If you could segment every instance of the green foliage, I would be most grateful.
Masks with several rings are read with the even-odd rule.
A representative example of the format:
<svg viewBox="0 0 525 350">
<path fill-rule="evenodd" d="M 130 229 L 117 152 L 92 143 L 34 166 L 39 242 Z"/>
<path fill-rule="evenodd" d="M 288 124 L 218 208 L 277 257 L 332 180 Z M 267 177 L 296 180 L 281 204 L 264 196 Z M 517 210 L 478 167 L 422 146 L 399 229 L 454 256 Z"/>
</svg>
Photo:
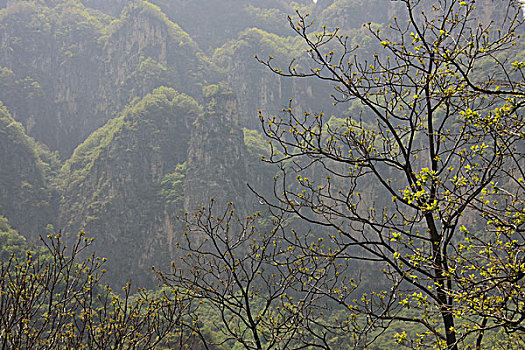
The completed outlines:
<svg viewBox="0 0 525 350">
<path fill-rule="evenodd" d="M 167 255 L 174 247 L 172 216 L 183 208 L 184 198 L 184 164 L 186 160 L 190 134 L 189 127 L 203 111 L 193 98 L 167 87 L 160 87 L 141 99 L 137 99 L 120 115 L 95 132 L 79 146 L 61 170 L 62 193 L 60 217 L 66 229 L 71 232 L 86 229 L 98 235 L 119 231 L 118 241 L 111 240 L 108 234 L 101 237 L 96 244 L 99 254 L 113 257 L 109 276 L 123 284 L 131 275 L 136 276 L 139 270 L 141 282 L 151 284 L 147 265 L 140 265 L 136 255 L 146 256 L 151 265 L 169 261 Z M 158 234 L 161 230 L 170 233 Z M 155 250 L 155 256 L 150 255 Z"/>
<path fill-rule="evenodd" d="M 389 18 L 389 10 L 392 5 L 390 0 L 337 0 L 332 2 L 333 3 L 321 12 L 320 17 L 320 23 L 327 23 L 334 27 L 344 28 L 346 30 L 353 28 L 360 28 L 365 23 L 369 22 L 382 23 L 386 23 Z"/>
<path fill-rule="evenodd" d="M 64 43 L 61 49 L 65 55 L 86 60 L 85 52 L 96 52 L 101 49 L 98 39 L 103 31 L 106 24 L 105 18 L 98 13 L 94 13 L 85 8 L 79 1 L 69 1 L 61 5 L 54 8 L 57 20 L 54 24 L 56 29 L 54 32 L 57 41 Z"/>
<path fill-rule="evenodd" d="M 10 227 L 8 221 L 5 217 L 0 216 L 0 263 L 3 263 L 9 260 L 13 256 L 19 257 L 23 257 L 26 252 L 30 247 L 25 238 L 21 236 L 18 232 Z"/>
<path fill-rule="evenodd" d="M 220 93 L 223 88 L 220 85 L 216 84 L 212 84 L 214 85 L 210 85 L 203 87 L 203 96 L 207 98 L 211 98 L 216 95 Z"/>
<path fill-rule="evenodd" d="M 7 43 L 9 52 L 21 58 L 27 64 L 23 67 L 26 73 L 39 73 L 32 69 L 32 64 L 28 62 L 29 57 L 23 57 L 23 52 L 28 53 L 35 49 L 33 40 L 40 40 L 41 51 L 49 50 L 52 42 L 61 43 L 54 49 L 60 53 L 70 56 L 78 55 L 87 49 L 94 49 L 97 45 L 97 39 L 105 26 L 99 13 L 95 14 L 84 7 L 79 1 L 68 0 L 59 2 L 53 1 L 21 1 L 0 12 L 0 30 L 11 33 L 17 30 Z"/>
<path fill-rule="evenodd" d="M 49 221 L 51 216 L 50 207 L 50 189 L 45 175 L 51 175 L 47 170 L 49 165 L 41 161 L 40 155 L 42 148 L 31 138 L 26 135 L 23 126 L 12 118 L 7 110 L 0 101 L 0 159 L 4 159 L 0 169 L 0 185 L 4 189 L 0 194 L 0 214 L 8 217 L 11 223 L 20 232 L 27 236 L 37 237 L 39 233 Z M 28 211 L 32 213 L 29 218 L 27 214 Z"/>
<path fill-rule="evenodd" d="M 161 188 L 160 194 L 164 200 L 170 207 L 180 211 L 184 208 L 184 183 L 186 172 L 186 163 L 177 165 L 173 172 L 166 174 L 161 182 Z"/>
<path fill-rule="evenodd" d="M 182 0 L 153 0 L 169 17 L 173 21 L 181 25 L 200 45 L 204 49 L 211 52 L 226 41 L 236 38 L 240 32 L 252 27 L 257 27 L 269 32 L 285 36 L 288 32 L 286 14 L 293 13 L 294 7 L 287 1 L 276 0 L 256 1 L 234 0 L 216 0 L 212 2 L 202 1 L 195 1 L 189 2 Z M 196 17 L 201 19 L 195 22 Z"/>
<path fill-rule="evenodd" d="M 93 166 L 94 162 L 105 148 L 109 145 L 117 131 L 121 128 L 124 123 L 124 119 L 123 116 L 110 120 L 105 126 L 97 130 L 92 134 L 80 145 L 76 148 L 71 158 L 67 160 L 62 168 L 61 173 L 66 176 L 68 176 L 68 181 L 71 183 L 84 180 L 87 175 L 87 171 Z M 67 185 L 65 182 L 63 185 Z"/>
<path fill-rule="evenodd" d="M 70 127 L 75 119 L 68 117 L 58 121 L 58 116 L 70 114 L 74 115 L 83 113 L 97 105 L 88 100 L 94 94 L 85 94 L 85 89 L 94 90 L 93 75 L 98 73 L 103 49 L 102 44 L 99 40 L 106 22 L 103 16 L 87 9 L 77 1 L 41 2 L 20 1 L 10 5 L 0 12 L 0 31 L 5 39 L 2 48 L 5 53 L 1 65 L 5 66 L 13 73 L 7 88 L 0 91 L 0 97 L 10 109 L 15 119 L 23 123 L 30 135 L 39 141 L 46 143 L 52 150 L 59 149 L 63 152 L 69 153 L 73 149 L 72 140 L 82 132 L 78 126 Z M 74 75 L 76 79 L 68 79 L 66 75 Z M 67 88 L 67 105 L 64 101 Z M 0 86 L 4 85 L 1 80 L 0 76 Z"/>
<path fill-rule="evenodd" d="M 141 18 L 146 17 L 165 25 L 169 32 L 170 38 L 176 40 L 179 46 L 189 45 L 194 50 L 198 49 L 197 45 L 186 32 L 183 31 L 179 25 L 170 21 L 169 19 L 159 7 L 147 1 L 133 0 L 125 7 L 120 19 L 112 22 L 110 26 L 106 29 L 109 36 L 115 35 L 131 22 L 135 18 Z"/>
<path fill-rule="evenodd" d="M 142 124 L 146 125 L 157 118 L 166 118 L 170 116 L 165 113 L 171 110 L 170 115 L 173 115 L 173 110 L 196 115 L 200 113 L 200 108 L 196 102 L 189 96 L 181 94 L 170 88 L 161 87 L 141 100 L 136 102 L 131 106 L 125 109 L 122 115 L 109 121 L 106 125 L 97 130 L 80 145 L 75 150 L 71 158 L 66 161 L 62 171 L 63 176 L 66 178 L 70 185 L 85 179 L 94 163 L 109 146 L 116 136 L 126 130 L 131 131 L 140 129 Z"/>
<path fill-rule="evenodd" d="M 35 159 L 36 161 L 36 152 L 37 146 L 34 140 L 26 135 L 25 130 L 22 124 L 13 120 L 6 107 L 0 101 L 0 131 L 7 140 L 11 143 L 21 147 L 29 152 L 33 153 Z"/>
<path fill-rule="evenodd" d="M 271 31 L 275 33 L 275 31 L 280 32 L 279 28 L 283 28 L 287 25 L 286 20 L 286 15 L 278 8 L 264 8 L 256 7 L 250 4 L 245 7 L 246 12 L 250 18 L 258 27 L 267 31 Z"/>
<path fill-rule="evenodd" d="M 319 17 L 331 26 L 345 26 L 350 52 L 359 44 L 362 49 L 354 52 L 378 59 L 370 54 L 382 46 L 392 48 L 395 42 L 377 42 L 375 36 L 386 29 L 391 7 L 389 1 L 336 0 L 329 5 L 279 0 L 251 2 L 240 0 L 190 1 L 181 0 L 123 1 L 104 4 L 98 0 L 39 0 L 31 1 L 12 1 L 7 9 L 0 10 L 0 36 L 3 40 L 0 74 L 0 97 L 12 112 L 12 117 L 0 103 L 0 214 L 5 215 L 19 232 L 36 234 L 55 231 L 49 220 L 50 193 L 57 184 L 62 198 L 60 223 L 71 231 L 88 224 L 101 238 L 97 247 L 120 263 L 119 279 L 149 269 L 147 255 L 172 256 L 178 253 L 171 250 L 178 231 L 172 229 L 171 216 L 184 207 L 185 195 L 212 185 L 224 192 L 241 187 L 232 183 L 246 180 L 241 175 L 248 163 L 249 178 L 271 193 L 273 173 L 258 160 L 272 157 L 272 148 L 257 130 L 243 129 L 247 157 L 228 164 L 232 154 L 243 155 L 242 136 L 232 121 L 223 116 L 224 98 L 232 100 L 232 91 L 216 81 L 227 76 L 236 93 L 252 101 L 287 102 L 287 91 L 307 94 L 316 106 L 321 104 L 320 95 L 311 94 L 312 85 L 301 85 L 277 79 L 268 84 L 253 54 L 286 67 L 290 61 L 303 55 L 293 68 L 304 68 L 314 76 L 321 74 L 304 61 L 329 56 L 332 44 L 323 45 L 318 55 L 303 56 L 306 46 L 302 39 L 325 40 L 322 34 L 287 38 L 285 14 L 296 8 L 304 12 L 326 7 Z M 455 249 L 471 260 L 454 260 L 455 281 L 461 286 L 479 286 L 473 292 L 449 293 L 454 303 L 468 306 L 454 309 L 462 331 L 471 329 L 478 321 L 479 305 L 501 305 L 501 296 L 480 294 L 487 290 L 512 291 L 512 282 L 488 282 L 493 275 L 519 277 L 523 269 L 512 262 L 519 260 L 522 251 L 519 233 L 524 222 L 522 198 L 497 191 L 508 184 L 493 182 L 483 188 L 478 205 L 491 207 L 483 218 L 493 232 L 489 235 L 466 229 L 460 231 L 468 240 L 452 240 Z M 373 113 L 365 114 L 366 105 L 358 101 L 344 101 L 345 116 L 297 133 L 297 122 L 287 125 L 282 134 L 298 136 L 302 142 L 288 149 L 315 153 L 310 167 L 314 173 L 322 172 L 319 160 L 331 150 L 336 156 L 324 165 L 329 169 L 341 156 L 346 166 L 334 168 L 332 176 L 351 177 L 367 159 L 354 158 L 359 151 L 376 157 L 383 150 L 388 166 L 399 157 L 399 147 L 393 144 L 391 134 L 377 125 Z M 394 201 L 412 205 L 414 210 L 402 217 L 409 220 L 413 212 L 431 213 L 446 212 L 464 196 L 445 195 L 446 204 L 431 203 L 428 189 L 447 183 L 461 192 L 480 183 L 479 163 L 491 154 L 481 143 L 457 152 L 463 157 L 451 181 L 421 163 L 433 157 L 421 156 L 409 173 L 414 187 L 396 187 Z M 472 129 L 464 130 L 467 135 L 498 133 L 512 138 L 523 131 L 521 123 L 498 124 L 511 116 L 509 109 L 519 105 L 509 100 L 486 114 L 458 109 L 453 118 L 455 123 L 467 122 Z M 221 315 L 207 299 L 199 308 L 200 332 L 218 348 L 240 348 L 240 342 L 225 335 L 230 327 L 244 335 L 248 329 L 231 320 L 236 317 L 230 310 Z M 320 198 L 349 189 L 340 209 L 329 200 L 316 206 L 307 220 L 327 209 L 327 219 L 339 214 L 329 210 L 354 210 L 352 201 L 359 196 L 357 208 L 377 193 L 371 185 L 362 194 L 344 180 L 325 187 L 310 186 L 315 177 L 300 176 L 295 190 L 304 187 Z M 422 326 L 407 326 L 405 321 L 371 324 L 363 318 L 365 326 L 391 327 L 379 337 L 375 348 L 390 348 L 401 345 L 427 346 L 423 342 L 430 338 Z M 392 267 L 404 259 L 402 267 L 429 265 L 434 261 L 420 252 L 421 247 L 407 239 L 407 232 L 387 232 L 385 243 L 416 251 L 412 255 L 398 248 L 386 259 Z M 487 56 L 472 66 L 476 80 L 497 73 L 493 58 L 508 64 L 513 79 L 522 74 L 525 51 L 521 41 L 513 52 Z M 25 256 L 29 246 L 0 216 L 0 260 Z M 406 104 L 407 111 L 422 102 L 407 90 L 394 103 L 383 90 L 359 94 L 378 106 Z M 393 303 L 397 316 L 415 319 L 422 316 L 412 308 L 427 305 L 419 294 L 409 294 Z M 58 153 L 34 141 L 26 132 L 55 149 L 65 136 L 82 128 L 69 149 L 83 140 L 63 167 Z M 523 339 L 501 332 L 487 335 L 486 346 L 495 348 L 523 348 Z M 326 331 L 319 325 L 352 321 L 347 309 L 313 318 L 318 334 Z M 346 65 L 349 69 L 337 83 L 338 91 L 354 81 L 355 67 L 345 59 L 331 61 L 324 68 Z M 204 166 L 187 175 L 187 150 L 192 129 L 195 133 L 193 153 Z M 424 146 L 423 134 L 432 134 L 420 124 L 429 121 L 423 116 L 413 123 L 416 154 Z M 329 347 L 341 349 L 352 346 L 347 326 L 342 332 L 326 340 Z M 108 334 L 128 325 L 89 319 L 98 335 Z M 370 213 L 362 222 L 373 219 L 380 207 L 392 197 L 389 193 L 355 214 Z M 96 2 L 116 15 L 124 7 L 123 15 L 115 20 L 82 4 Z M 429 97 L 457 95 L 466 90 L 464 84 L 453 85 Z M 398 48 L 421 60 L 416 51 L 422 48 L 415 39 Z M 185 30 L 191 29 L 205 49 L 221 46 L 208 58 Z M 410 139 L 408 126 L 400 123 L 391 129 L 401 134 L 400 144 Z M 291 211 L 300 206 L 304 215 L 306 195 L 302 192 L 291 201 Z M 379 70 L 372 66 L 356 82 L 372 82 Z M 220 297 L 238 301 L 244 289 L 240 286 Z M 250 295 L 256 314 L 265 306 L 262 297 Z M 437 88 L 450 77 L 450 70 L 437 71 Z M 178 345 L 182 334 L 177 332 L 165 343 L 168 348 Z M 291 158 L 281 163 L 285 169 L 306 164 Z M 123 301 L 108 291 L 104 300 L 116 305 Z M 121 320 L 122 308 L 109 312 L 108 319 Z M 499 214 L 502 202 L 513 204 L 503 218 Z M 210 99 L 206 112 L 193 98 Z M 506 295 L 507 300 L 520 300 L 521 290 Z M 437 106 L 435 121 L 442 119 L 446 108 Z M 318 136 L 322 147 L 304 146 Z M 154 312 L 158 301 L 140 306 Z M 29 257 L 20 261 L 33 267 L 36 259 Z M 490 314 L 500 316 L 502 307 L 493 307 Z M 369 20 L 377 22 L 362 30 L 361 23 Z M 416 60 L 408 60 L 399 68 L 416 65 Z M 29 281 L 39 283 L 45 278 L 44 273 Z M 387 82 L 385 86 L 398 87 L 398 80 Z M 402 179 L 388 175 L 386 183 Z M 45 319 L 29 319 L 35 326 Z M 127 103 L 125 111 L 109 121 Z M 250 119 L 256 108 L 242 116 Z M 411 343 L 405 339 L 419 339 L 421 344 Z M 306 113 L 305 118 L 325 117 Z M 420 226 L 413 231 L 420 240 Z M 271 324 L 273 314 L 262 321 Z M 141 312 L 126 314 L 141 318 Z M 316 22 L 311 29 L 323 30 Z M 408 270 L 405 280 L 415 276 Z M 501 199 L 485 202 L 489 196 Z M 367 172 L 358 180 L 365 183 Z M 326 294 L 333 298 L 336 288 Z M 286 149 L 275 145 L 274 152 Z M 211 167 L 220 171 L 209 175 Z M 517 188 L 524 180 L 516 178 Z M 261 332 L 271 334 L 270 326 Z M 207 6 L 208 12 L 195 10 Z M 86 139 L 87 134 L 104 123 Z M 194 349 L 204 346 L 196 341 Z M 393 171 L 404 168 L 395 164 Z M 298 104 L 305 111 L 307 103 Z M 264 219 L 269 228 L 272 220 Z M 193 97 L 175 91 L 185 91 Z"/>
<path fill-rule="evenodd" d="M 511 333 L 505 332 L 504 330 L 500 330 L 500 331 L 494 334 L 488 335 L 484 345 L 484 349 L 491 350 L 519 350 L 525 348 L 525 336 L 523 332 Z"/>
<path fill-rule="evenodd" d="M 348 317 L 341 320 L 338 335 L 353 331 L 365 347 L 377 339 L 373 331 L 392 331 L 397 344 L 414 348 L 434 347 L 455 350 L 462 346 L 473 348 L 497 327 L 519 333 L 523 332 L 524 279 L 523 206 L 523 146 L 524 66 L 510 59 L 520 40 L 522 10 L 505 1 L 506 13 L 489 23 L 478 10 L 476 1 L 438 1 L 436 5 L 409 0 L 400 2 L 410 20 L 396 20 L 387 28 L 371 23 L 365 25 L 371 37 L 383 46 L 381 54 L 361 57 L 346 33 L 339 29 L 316 32 L 309 15 L 298 13 L 294 29 L 309 47 L 310 64 L 300 70 L 279 68 L 271 57 L 261 62 L 281 76 L 310 77 L 335 85 L 334 103 L 349 103 L 350 117 L 327 121 L 325 115 L 295 112 L 292 105 L 279 116 L 267 116 L 264 132 L 278 148 L 269 159 L 282 170 L 276 178 L 276 200 L 284 213 L 295 213 L 304 222 L 314 225 L 328 243 L 311 242 L 306 234 L 297 234 L 292 244 L 302 252 L 311 251 L 310 261 L 315 264 L 319 257 L 326 256 L 326 266 L 336 268 L 336 275 L 353 276 L 347 261 L 368 261 L 383 273 L 389 285 L 382 291 L 365 292 L 361 298 L 355 298 L 342 287 L 326 283 L 320 295 L 348 308 Z M 417 324 L 418 328 L 398 330 L 401 324 Z M 314 277 L 310 287 L 319 291 L 320 283 Z M 356 101 L 369 112 L 362 114 Z"/>
<path fill-rule="evenodd" d="M 282 62 L 287 62 L 301 55 L 305 47 L 303 42 L 296 37 L 283 37 L 275 34 L 269 33 L 257 28 L 250 28 L 240 33 L 238 38 L 227 43 L 220 48 L 216 49 L 213 55 L 213 60 L 223 67 L 230 67 L 227 69 L 232 69 L 232 62 L 241 59 L 248 62 L 253 59 L 254 54 L 263 57 L 274 56 Z"/>
<path fill-rule="evenodd" d="M 108 16 L 85 6 L 78 0 L 65 1 L 24 1 L 13 3 L 0 12 L 0 31 L 5 39 L 2 43 L 5 54 L 0 65 L 8 67 L 0 72 L 0 97 L 10 109 L 15 118 L 25 126 L 29 134 L 53 150 L 57 149 L 64 155 L 69 155 L 80 142 L 120 111 L 136 97 L 141 98 L 160 86 L 169 86 L 197 97 L 206 79 L 214 80 L 217 75 L 212 63 L 202 53 L 190 36 L 168 18 L 157 6 L 145 1 L 128 1 L 121 16 L 110 24 Z M 32 57 L 41 57 L 38 61 Z"/>
<path fill-rule="evenodd" d="M 260 157 L 265 157 L 265 158 L 269 156 L 271 152 L 271 147 L 269 143 L 259 131 L 245 128 L 243 129 L 244 135 L 244 142 L 250 155 L 254 160 L 262 158 Z"/>
</svg>

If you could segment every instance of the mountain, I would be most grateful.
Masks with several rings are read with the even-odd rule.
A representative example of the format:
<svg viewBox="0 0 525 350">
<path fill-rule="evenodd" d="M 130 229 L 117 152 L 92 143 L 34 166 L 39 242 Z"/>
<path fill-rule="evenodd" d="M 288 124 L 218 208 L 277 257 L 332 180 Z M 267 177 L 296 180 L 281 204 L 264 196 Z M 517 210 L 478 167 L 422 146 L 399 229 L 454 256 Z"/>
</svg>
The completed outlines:
<svg viewBox="0 0 525 350">
<path fill-rule="evenodd" d="M 192 98 L 171 88 L 163 87 L 156 89 L 142 99 L 138 99 L 117 118 L 113 119 L 86 139 L 74 152 L 62 169 L 61 176 L 63 187 L 59 213 L 59 225 L 69 234 L 83 230 L 95 238 L 94 246 L 98 254 L 109 258 L 109 279 L 123 283 L 129 279 L 138 284 L 148 284 L 148 273 L 152 265 L 165 265 L 175 258 L 175 245 L 182 232 L 175 218 L 185 210 L 193 210 L 208 202 L 211 196 L 223 202 L 229 200 L 243 203 L 247 190 L 246 161 L 242 130 L 236 125 L 237 113 L 232 95 L 219 90 L 218 86 L 208 87 L 206 107 L 202 107 Z"/>
<path fill-rule="evenodd" d="M 260 162 L 260 155 L 268 155 L 269 150 L 261 135 L 257 109 L 271 115 L 288 106 L 290 96 L 300 112 L 319 106 L 326 111 L 333 107 L 324 97 L 330 90 L 309 80 L 290 80 L 277 76 L 254 59 L 254 54 L 263 59 L 275 54 L 277 63 L 283 66 L 295 58 L 304 66 L 305 60 L 300 58 L 305 48 L 297 38 L 293 38 L 286 17 L 297 5 L 304 10 L 317 8 L 311 2 L 293 3 L 282 0 L 252 1 L 204 1 L 40 0 L 34 1 L 11 0 L 0 3 L 0 100 L 4 101 L 1 129 L 0 211 L 22 235 L 34 239 L 40 234 L 57 231 L 74 238 L 80 229 L 95 238 L 94 248 L 98 254 L 109 258 L 107 279 L 121 284 L 131 279 L 138 285 L 152 285 L 150 266 L 164 265 L 177 257 L 176 244 L 183 230 L 175 217 L 184 211 L 191 212 L 215 199 L 218 208 L 227 201 L 233 201 L 243 215 L 259 208 L 259 202 L 249 189 L 248 184 L 260 194 L 271 194 L 274 170 Z"/>
<path fill-rule="evenodd" d="M 132 104 L 117 118 L 113 119 L 94 133 L 76 149 L 71 158 L 67 160 L 62 170 L 63 191 L 59 214 L 59 223 L 69 234 L 83 229 L 94 237 L 97 254 L 111 258 L 109 276 L 122 282 L 130 278 L 136 281 L 150 269 L 155 257 L 164 256 L 174 249 L 173 232 L 169 232 L 175 212 L 169 212 L 162 190 L 164 177 L 172 172 L 186 160 L 191 125 L 201 113 L 201 107 L 190 97 L 168 88 L 160 88 Z"/>
<path fill-rule="evenodd" d="M 194 122 L 188 153 L 185 188 L 185 211 L 193 211 L 206 204 L 213 198 L 223 203 L 230 201 L 239 204 L 239 209 L 243 207 L 242 213 L 247 213 L 246 200 L 247 188 L 246 184 L 248 180 L 247 175 L 249 161 L 247 157 L 243 131 L 239 126 L 239 115 L 235 96 L 229 89 L 219 85 L 213 85 L 206 88 L 204 92 L 206 103 L 205 112 Z"/>
<path fill-rule="evenodd" d="M 207 78 L 213 79 L 214 75 L 196 43 L 177 25 L 168 20 L 158 7 L 144 1 L 129 1 L 120 16 L 115 20 L 99 11 L 85 6 L 78 1 L 44 2 L 17 1 L 0 12 L 0 35 L 2 46 L 0 57 L 0 84 L 4 87 L 0 92 L 0 97 L 11 111 L 15 119 L 23 124 L 30 136 L 67 156 L 91 133 L 115 116 L 136 97 L 142 97 L 157 87 L 165 85 L 190 94 L 199 93 Z"/>
</svg>

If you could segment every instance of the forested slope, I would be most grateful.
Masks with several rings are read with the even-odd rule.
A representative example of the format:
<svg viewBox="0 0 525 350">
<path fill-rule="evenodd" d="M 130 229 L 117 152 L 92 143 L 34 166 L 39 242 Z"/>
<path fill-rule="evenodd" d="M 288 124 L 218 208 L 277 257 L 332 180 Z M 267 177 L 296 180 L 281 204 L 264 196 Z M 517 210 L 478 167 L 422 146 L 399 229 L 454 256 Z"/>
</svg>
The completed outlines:
<svg viewBox="0 0 525 350">
<path fill-rule="evenodd" d="M 13 119 L 6 108 L 0 103 L 0 157 L 1 161 L 0 174 L 0 213 L 10 219 L 11 225 L 15 226 L 20 232 L 24 232 L 28 238 L 35 240 L 38 232 L 44 232 L 47 224 L 54 223 L 56 219 L 53 214 L 52 190 L 46 175 L 49 175 L 50 165 L 44 162 L 39 153 L 40 146 L 34 140 L 27 136 L 22 125 Z"/>
</svg>

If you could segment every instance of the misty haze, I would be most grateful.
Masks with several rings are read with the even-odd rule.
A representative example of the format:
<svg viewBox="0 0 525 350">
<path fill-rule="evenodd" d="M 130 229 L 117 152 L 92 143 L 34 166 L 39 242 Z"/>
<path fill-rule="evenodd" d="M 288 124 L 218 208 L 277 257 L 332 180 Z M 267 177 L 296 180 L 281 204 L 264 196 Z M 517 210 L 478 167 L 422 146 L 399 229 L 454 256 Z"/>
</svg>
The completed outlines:
<svg viewBox="0 0 525 350">
<path fill-rule="evenodd" d="M 501 0 L 0 0 L 0 349 L 298 349 L 480 349 L 525 349 L 525 53 L 524 28 L 525 0 Z"/>
</svg>

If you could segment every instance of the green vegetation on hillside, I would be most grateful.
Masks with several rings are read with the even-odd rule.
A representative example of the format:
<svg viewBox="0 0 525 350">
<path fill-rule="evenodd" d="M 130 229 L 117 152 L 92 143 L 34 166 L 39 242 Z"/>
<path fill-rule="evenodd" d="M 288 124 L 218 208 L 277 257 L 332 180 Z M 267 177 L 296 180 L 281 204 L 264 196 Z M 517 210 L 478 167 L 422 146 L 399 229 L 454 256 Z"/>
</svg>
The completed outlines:
<svg viewBox="0 0 525 350">
<path fill-rule="evenodd" d="M 10 227 L 8 220 L 4 217 L 0 216 L 0 262 L 8 261 L 11 256 L 23 257 L 29 248 L 29 244 L 28 244 L 26 239 L 22 236 L 15 230 Z"/>
<path fill-rule="evenodd" d="M 6 216 L 14 227 L 19 231 L 34 239 L 42 232 L 47 224 L 53 220 L 52 215 L 51 190 L 46 175 L 50 175 L 50 165 L 43 162 L 39 156 L 44 150 L 31 138 L 26 135 L 24 127 L 13 119 L 5 107 L 0 103 L 0 157 L 2 166 L 0 168 L 0 215 Z"/>
</svg>

